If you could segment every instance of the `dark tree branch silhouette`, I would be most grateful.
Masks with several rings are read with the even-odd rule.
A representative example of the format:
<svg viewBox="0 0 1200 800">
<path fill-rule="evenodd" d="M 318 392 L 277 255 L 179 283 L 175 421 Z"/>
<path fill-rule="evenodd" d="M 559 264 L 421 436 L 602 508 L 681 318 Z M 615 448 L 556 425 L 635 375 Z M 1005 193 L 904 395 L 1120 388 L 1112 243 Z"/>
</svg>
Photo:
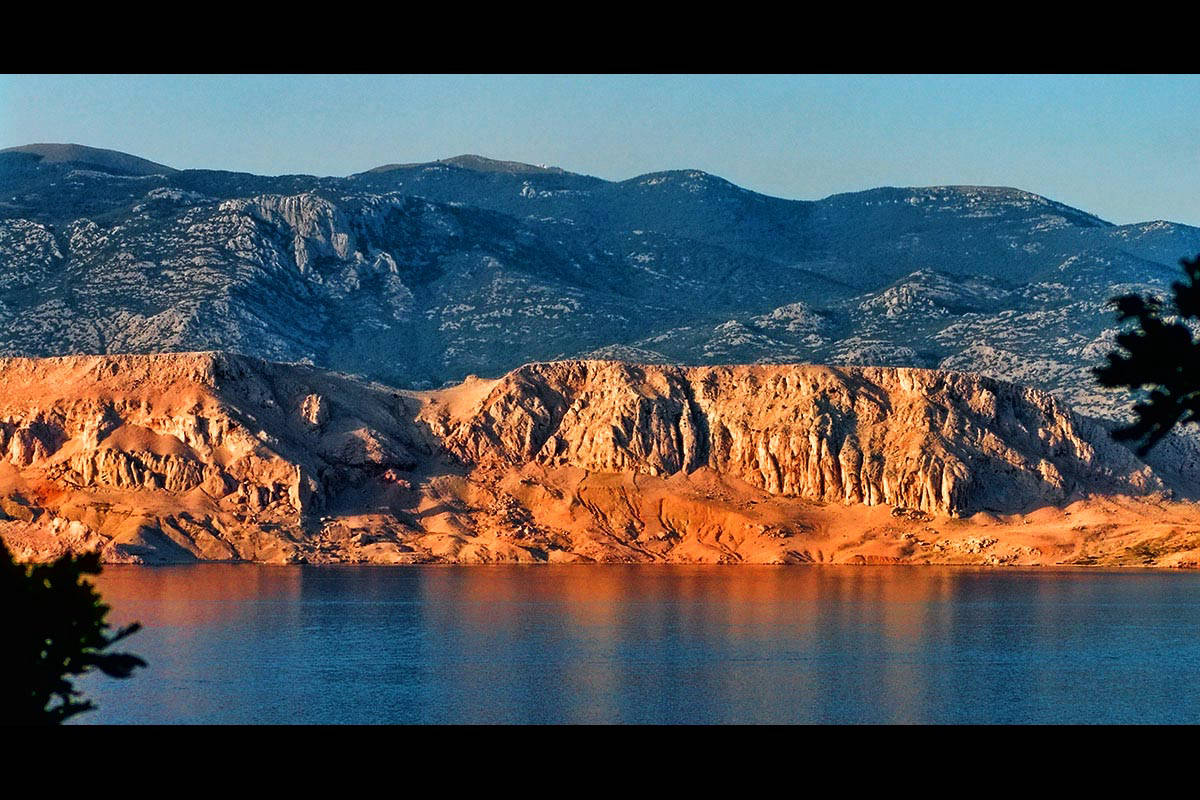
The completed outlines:
<svg viewBox="0 0 1200 800">
<path fill-rule="evenodd" d="M 99 553 L 76 556 L 67 553 L 51 563 L 27 565 L 16 563 L 6 545 L 0 539 L 0 607 L 4 613 L 0 657 L 0 724 L 55 724 L 95 707 L 95 703 L 81 697 L 70 678 L 96 670 L 115 678 L 126 678 L 146 663 L 134 654 L 105 652 L 111 645 L 140 629 L 138 623 L 110 632 L 106 617 L 110 607 L 103 603 L 93 584 L 82 577 L 101 573 Z"/>
<path fill-rule="evenodd" d="M 1200 254 L 1193 259 L 1181 261 L 1187 280 L 1172 283 L 1174 309 L 1169 309 L 1162 299 L 1149 295 L 1129 294 L 1114 298 L 1111 303 L 1117 307 L 1119 321 L 1136 320 L 1139 327 L 1120 333 L 1115 340 L 1125 352 L 1118 350 L 1108 354 L 1108 365 L 1093 370 L 1101 386 L 1126 387 L 1140 393 L 1145 398 L 1134 405 L 1136 422 L 1113 432 L 1114 440 L 1138 442 L 1137 453 L 1143 457 L 1177 425 L 1200 422 L 1200 343 L 1184 320 L 1200 318 Z M 1176 315 L 1179 319 L 1167 321 Z"/>
</svg>

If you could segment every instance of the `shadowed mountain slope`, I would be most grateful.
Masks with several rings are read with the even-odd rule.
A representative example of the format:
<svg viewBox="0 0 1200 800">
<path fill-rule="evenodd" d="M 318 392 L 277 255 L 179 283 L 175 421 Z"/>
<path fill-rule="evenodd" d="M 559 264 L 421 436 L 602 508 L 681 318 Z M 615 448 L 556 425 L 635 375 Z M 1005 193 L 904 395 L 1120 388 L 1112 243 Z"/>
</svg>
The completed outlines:
<svg viewBox="0 0 1200 800">
<path fill-rule="evenodd" d="M 867 364 L 975 371 L 1048 389 L 1091 416 L 1117 420 L 1129 413 L 1126 396 L 1096 387 L 1089 371 L 1113 345 L 1116 326 L 1107 298 L 1128 291 L 1167 291 L 1182 257 L 1200 252 L 1200 228 L 1160 221 L 1120 227 L 1030 192 L 1000 187 L 879 188 L 807 202 L 767 197 L 695 169 L 660 172 L 616 182 L 550 168 L 464 155 L 426 164 L 391 165 L 348 177 L 261 176 L 212 170 L 170 170 L 134 157 L 70 145 L 38 145 L 0 153 L 0 353 L 15 355 L 232 349 L 276 360 L 305 361 L 414 388 L 432 388 L 474 373 L 495 376 L 530 360 L 606 356 L 696 365 L 737 362 Z"/>
</svg>

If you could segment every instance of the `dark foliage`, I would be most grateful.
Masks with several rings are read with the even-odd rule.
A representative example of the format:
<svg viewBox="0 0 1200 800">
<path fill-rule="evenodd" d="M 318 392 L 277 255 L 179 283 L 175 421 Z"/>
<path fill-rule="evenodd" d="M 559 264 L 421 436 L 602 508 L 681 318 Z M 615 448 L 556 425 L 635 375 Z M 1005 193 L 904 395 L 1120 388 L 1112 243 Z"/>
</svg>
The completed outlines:
<svg viewBox="0 0 1200 800">
<path fill-rule="evenodd" d="M 1200 422 L 1200 344 L 1183 320 L 1200 319 L 1200 254 L 1194 259 L 1181 261 L 1187 280 L 1173 283 L 1173 309 L 1158 297 L 1129 294 L 1112 299 L 1120 321 L 1137 320 L 1138 327 L 1119 334 L 1116 341 L 1125 352 L 1116 351 L 1108 355 L 1108 365 L 1094 370 L 1100 385 L 1112 387 L 1126 387 L 1142 393 L 1143 399 L 1134 405 L 1137 421 L 1113 433 L 1115 440 L 1140 442 L 1136 452 L 1143 456 L 1178 424 Z"/>
<path fill-rule="evenodd" d="M 105 619 L 110 608 L 103 604 L 93 584 L 82 576 L 99 574 L 101 567 L 98 553 L 75 556 L 68 553 L 51 563 L 30 565 L 18 564 L 0 539 L 0 608 L 4 612 L 3 649 L 0 653 L 0 724 L 54 724 L 95 707 L 74 687 L 70 678 L 95 670 L 116 678 L 126 678 L 146 662 L 132 654 L 104 652 L 114 643 L 137 631 L 141 625 L 135 624 L 110 632 Z"/>
</svg>

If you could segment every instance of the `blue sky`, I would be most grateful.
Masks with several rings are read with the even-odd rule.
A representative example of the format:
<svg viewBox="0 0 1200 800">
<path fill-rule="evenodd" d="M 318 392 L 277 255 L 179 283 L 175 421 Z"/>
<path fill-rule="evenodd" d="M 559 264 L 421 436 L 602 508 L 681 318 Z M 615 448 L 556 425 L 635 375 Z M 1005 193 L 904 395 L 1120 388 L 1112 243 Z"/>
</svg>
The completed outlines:
<svg viewBox="0 0 1200 800">
<path fill-rule="evenodd" d="M 340 176 L 390 162 L 423 161 L 465 153 L 558 166 L 612 180 L 663 169 L 700 168 L 760 192 L 802 200 L 884 185 L 980 184 L 1017 186 L 1123 223 L 1160 218 L 1200 225 L 1200 76 L 20 76 L 0 76 L 0 147 L 40 141 L 73 142 L 120 150 L 174 166 L 231 169 L 267 174 L 296 172 Z"/>
</svg>

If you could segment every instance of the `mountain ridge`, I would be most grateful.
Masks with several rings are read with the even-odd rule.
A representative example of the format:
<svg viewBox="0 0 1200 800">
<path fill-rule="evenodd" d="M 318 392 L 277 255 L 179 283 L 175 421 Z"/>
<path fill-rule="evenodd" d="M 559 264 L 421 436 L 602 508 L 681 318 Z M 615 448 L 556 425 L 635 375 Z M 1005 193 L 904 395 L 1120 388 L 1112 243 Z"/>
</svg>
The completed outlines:
<svg viewBox="0 0 1200 800">
<path fill-rule="evenodd" d="M 305 177 L 315 179 L 347 179 L 402 170 L 448 165 L 475 172 L 520 175 L 525 174 L 563 176 L 586 179 L 609 185 L 631 185 L 662 177 L 702 176 L 738 190 L 765 198 L 791 203 L 819 203 L 845 197 L 888 191 L 912 192 L 940 190 L 964 191 L 984 191 L 1000 194 L 1016 194 L 1092 217 L 1105 225 L 1115 225 L 1086 212 L 1037 193 L 1011 186 L 997 185 L 953 184 L 901 186 L 878 186 L 830 194 L 811 199 L 783 197 L 764 193 L 743 187 L 721 176 L 694 168 L 684 168 L 647 172 L 623 179 L 606 179 L 567 170 L 560 167 L 493 158 L 476 154 L 465 154 L 424 162 L 394 162 L 341 176 L 320 176 L 309 173 L 288 173 L 273 175 L 206 168 L 177 169 L 126 152 L 71 143 L 29 143 L 0 149 L 0 153 L 27 153 L 40 156 L 47 163 L 87 162 L 89 158 L 142 164 L 148 169 L 170 173 L 185 172 L 211 172 L 262 178 Z M 1124 224 L 1129 226 L 1150 224 L 1161 221 L 1173 224 L 1186 224 L 1167 220 L 1148 220 Z M 141 174 L 155 174 L 149 171 Z"/>
<path fill-rule="evenodd" d="M 1154 470 L 1044 392 L 964 373 L 890 368 L 749 365 L 689 367 L 581 360 L 530 363 L 496 380 L 475 379 L 438 391 L 408 392 L 300 364 L 283 364 L 219 352 L 0 359 L 0 534 L 20 559 L 45 560 L 67 551 L 101 550 L 107 561 L 141 563 L 244 560 L 274 563 L 461 563 L 524 562 L 1124 564 L 1186 566 L 1200 565 L 1200 509 L 1170 500 Z"/>
<path fill-rule="evenodd" d="M 306 361 L 412 388 L 433 388 L 473 374 L 497 376 L 529 361 L 620 353 L 667 364 L 796 362 L 960 369 L 1028 383 L 1053 392 L 1090 416 L 1121 422 L 1130 413 L 1128 397 L 1096 386 L 1089 372 L 1113 346 L 1118 327 L 1107 299 L 1130 291 L 1167 293 L 1178 274 L 1178 258 L 1200 252 L 1200 228 L 1161 221 L 1119 226 L 1023 190 L 970 187 L 882 188 L 799 202 L 754 193 L 698 170 L 667 171 L 618 182 L 546 169 L 512 173 L 508 162 L 480 161 L 490 172 L 440 162 L 343 178 L 188 170 L 145 176 L 109 174 L 11 152 L 0 158 L 0 354 L 39 356 L 84 352 L 232 349 L 279 361 Z"/>
<path fill-rule="evenodd" d="M 446 164 L 480 172 L 506 172 L 514 174 L 563 174 L 578 175 L 578 173 L 570 173 L 560 168 L 543 165 L 533 165 L 521 162 L 494 159 L 476 154 L 462 154 L 457 156 L 440 159 L 430 162 L 389 163 L 366 170 L 365 173 L 377 173 L 431 166 L 438 164 Z M 363 173 L 351 173 L 350 177 Z"/>
<path fill-rule="evenodd" d="M 119 151 L 71 143 L 34 143 L 0 149 L 0 156 L 8 153 L 30 155 L 45 163 L 77 163 L 109 169 L 114 169 L 121 173 L 135 175 L 148 175 L 178 172 L 175 168 L 154 162 L 144 158 Z"/>
</svg>

